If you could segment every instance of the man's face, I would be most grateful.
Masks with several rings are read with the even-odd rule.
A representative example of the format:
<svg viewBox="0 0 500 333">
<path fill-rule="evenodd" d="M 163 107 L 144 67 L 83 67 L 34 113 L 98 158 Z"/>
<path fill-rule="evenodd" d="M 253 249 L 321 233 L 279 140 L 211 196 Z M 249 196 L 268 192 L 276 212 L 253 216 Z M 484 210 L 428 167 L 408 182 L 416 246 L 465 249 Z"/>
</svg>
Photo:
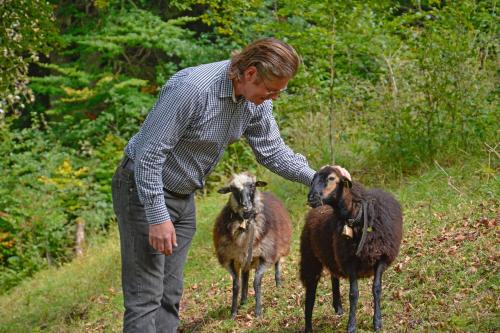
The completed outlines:
<svg viewBox="0 0 500 333">
<path fill-rule="evenodd" d="M 280 93 L 286 89 L 289 79 L 289 78 L 269 80 L 260 76 L 257 70 L 253 65 L 244 71 L 243 80 L 242 93 L 245 98 L 256 105 L 260 105 L 266 100 L 270 99 L 275 100 L 279 97 Z"/>
</svg>

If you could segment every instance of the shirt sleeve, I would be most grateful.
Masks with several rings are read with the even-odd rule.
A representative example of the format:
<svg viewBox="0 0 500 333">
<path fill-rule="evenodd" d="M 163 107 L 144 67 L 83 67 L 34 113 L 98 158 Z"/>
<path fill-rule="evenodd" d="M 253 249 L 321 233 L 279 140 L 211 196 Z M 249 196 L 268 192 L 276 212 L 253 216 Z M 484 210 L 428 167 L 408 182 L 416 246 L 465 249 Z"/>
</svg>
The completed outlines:
<svg viewBox="0 0 500 333">
<path fill-rule="evenodd" d="M 164 196 L 163 188 L 162 171 L 167 152 L 173 149 L 187 128 L 196 110 L 200 110 L 201 98 L 199 89 L 191 84 L 167 84 L 162 89 L 158 99 L 148 115 L 141 129 L 137 142 L 134 172 L 139 198 L 145 209 L 146 218 L 149 224 L 160 224 L 170 219 Z"/>
<path fill-rule="evenodd" d="M 311 184 L 315 171 L 310 168 L 306 159 L 303 155 L 295 153 L 286 145 L 281 137 L 278 126 L 275 119 L 272 114 L 272 105 L 271 101 L 266 101 L 258 107 L 254 116 L 244 134 L 247 140 L 255 153 L 257 161 L 273 172 L 289 180 L 303 183 L 308 186 Z"/>
</svg>

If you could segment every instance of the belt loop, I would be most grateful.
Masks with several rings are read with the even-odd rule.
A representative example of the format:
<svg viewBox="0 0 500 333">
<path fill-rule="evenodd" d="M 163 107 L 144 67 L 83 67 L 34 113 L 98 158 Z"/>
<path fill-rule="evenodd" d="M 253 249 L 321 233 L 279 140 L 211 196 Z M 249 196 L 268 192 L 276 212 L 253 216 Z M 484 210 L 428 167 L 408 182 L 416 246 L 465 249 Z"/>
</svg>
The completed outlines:
<svg viewBox="0 0 500 333">
<path fill-rule="evenodd" d="M 126 155 L 124 155 L 120 162 L 119 166 L 122 168 L 126 168 L 125 167 L 128 161 L 128 156 Z"/>
<path fill-rule="evenodd" d="M 129 171 L 134 171 L 134 161 L 129 157 L 125 154 L 125 155 L 122 160 L 120 164 L 120 166 L 124 169 L 131 170 Z"/>
<path fill-rule="evenodd" d="M 125 155 L 123 165 L 122 167 L 126 169 L 127 165 L 130 161 L 130 159 L 127 155 L 126 157 Z"/>
</svg>

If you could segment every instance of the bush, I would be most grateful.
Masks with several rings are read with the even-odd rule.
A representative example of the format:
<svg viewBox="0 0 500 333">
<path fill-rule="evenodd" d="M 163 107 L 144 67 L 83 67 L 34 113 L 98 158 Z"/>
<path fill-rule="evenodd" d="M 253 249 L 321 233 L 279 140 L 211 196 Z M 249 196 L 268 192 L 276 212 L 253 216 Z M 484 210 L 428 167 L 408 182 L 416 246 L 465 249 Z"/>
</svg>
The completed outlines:
<svg viewBox="0 0 500 333">
<path fill-rule="evenodd" d="M 90 150 L 85 153 L 62 147 L 49 141 L 45 134 L 37 130 L 11 131 L 3 125 L 0 130 L 5 139 L 0 146 L 0 153 L 5 157 L 0 162 L 0 167 L 9 171 L 0 181 L 0 285 L 3 292 L 7 290 L 35 272 L 49 265 L 57 265 L 73 259 L 76 220 L 85 221 L 85 230 L 88 238 L 107 231 L 112 216 L 109 181 L 122 153 L 123 141 L 110 135 L 103 141 L 99 151 Z"/>
</svg>

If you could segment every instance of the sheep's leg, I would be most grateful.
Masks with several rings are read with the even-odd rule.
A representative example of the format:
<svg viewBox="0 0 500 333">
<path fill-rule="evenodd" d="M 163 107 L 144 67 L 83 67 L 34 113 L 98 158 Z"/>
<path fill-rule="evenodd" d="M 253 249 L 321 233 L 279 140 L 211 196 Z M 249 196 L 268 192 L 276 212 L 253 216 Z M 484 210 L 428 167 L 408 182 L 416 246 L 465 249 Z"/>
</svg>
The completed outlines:
<svg viewBox="0 0 500 333">
<path fill-rule="evenodd" d="M 373 283 L 372 289 L 374 300 L 374 315 L 373 319 L 374 331 L 378 331 L 382 328 L 381 309 L 380 302 L 382 287 L 382 275 L 386 267 L 387 266 L 385 262 L 379 261 L 376 266 Z"/>
<path fill-rule="evenodd" d="M 231 275 L 233 280 L 232 293 L 232 300 L 231 313 L 232 319 L 235 319 L 237 314 L 238 304 L 238 297 L 240 285 L 239 284 L 239 275 L 238 271 L 235 267 L 234 261 L 229 266 Z"/>
<path fill-rule="evenodd" d="M 305 333 L 312 332 L 312 315 L 314 306 L 317 287 L 320 278 L 320 274 L 312 274 L 310 279 L 305 282 L 306 296 L 305 305 Z"/>
<path fill-rule="evenodd" d="M 350 287 L 349 296 L 350 306 L 349 313 L 348 328 L 347 332 L 352 333 L 356 332 L 356 310 L 359 294 L 357 279 L 357 277 L 355 273 L 351 273 L 349 277 L 350 281 Z"/>
<path fill-rule="evenodd" d="M 242 272 L 242 288 L 240 305 L 242 305 L 246 303 L 248 294 L 248 289 L 249 275 L 249 271 L 245 271 L 247 272 Z"/>
<path fill-rule="evenodd" d="M 280 261 L 278 260 L 275 264 L 275 279 L 276 287 L 281 287 L 281 274 L 280 265 Z"/>
<path fill-rule="evenodd" d="M 305 309 L 305 333 L 312 332 L 312 315 L 314 306 L 317 287 L 323 268 L 322 264 L 315 256 L 308 241 L 301 241 L 300 250 L 301 255 L 300 266 L 300 278 L 306 290 Z"/>
<path fill-rule="evenodd" d="M 256 270 L 254 280 L 253 286 L 254 286 L 256 302 L 255 312 L 257 317 L 260 317 L 262 314 L 261 293 L 261 288 L 262 278 L 266 268 L 265 262 L 263 260 L 259 260 L 259 264 Z"/>
<path fill-rule="evenodd" d="M 331 274 L 332 292 L 333 296 L 333 300 L 332 304 L 336 314 L 338 315 L 342 315 L 343 313 L 342 303 L 341 299 L 340 290 L 340 283 L 338 278 L 332 275 Z"/>
</svg>

